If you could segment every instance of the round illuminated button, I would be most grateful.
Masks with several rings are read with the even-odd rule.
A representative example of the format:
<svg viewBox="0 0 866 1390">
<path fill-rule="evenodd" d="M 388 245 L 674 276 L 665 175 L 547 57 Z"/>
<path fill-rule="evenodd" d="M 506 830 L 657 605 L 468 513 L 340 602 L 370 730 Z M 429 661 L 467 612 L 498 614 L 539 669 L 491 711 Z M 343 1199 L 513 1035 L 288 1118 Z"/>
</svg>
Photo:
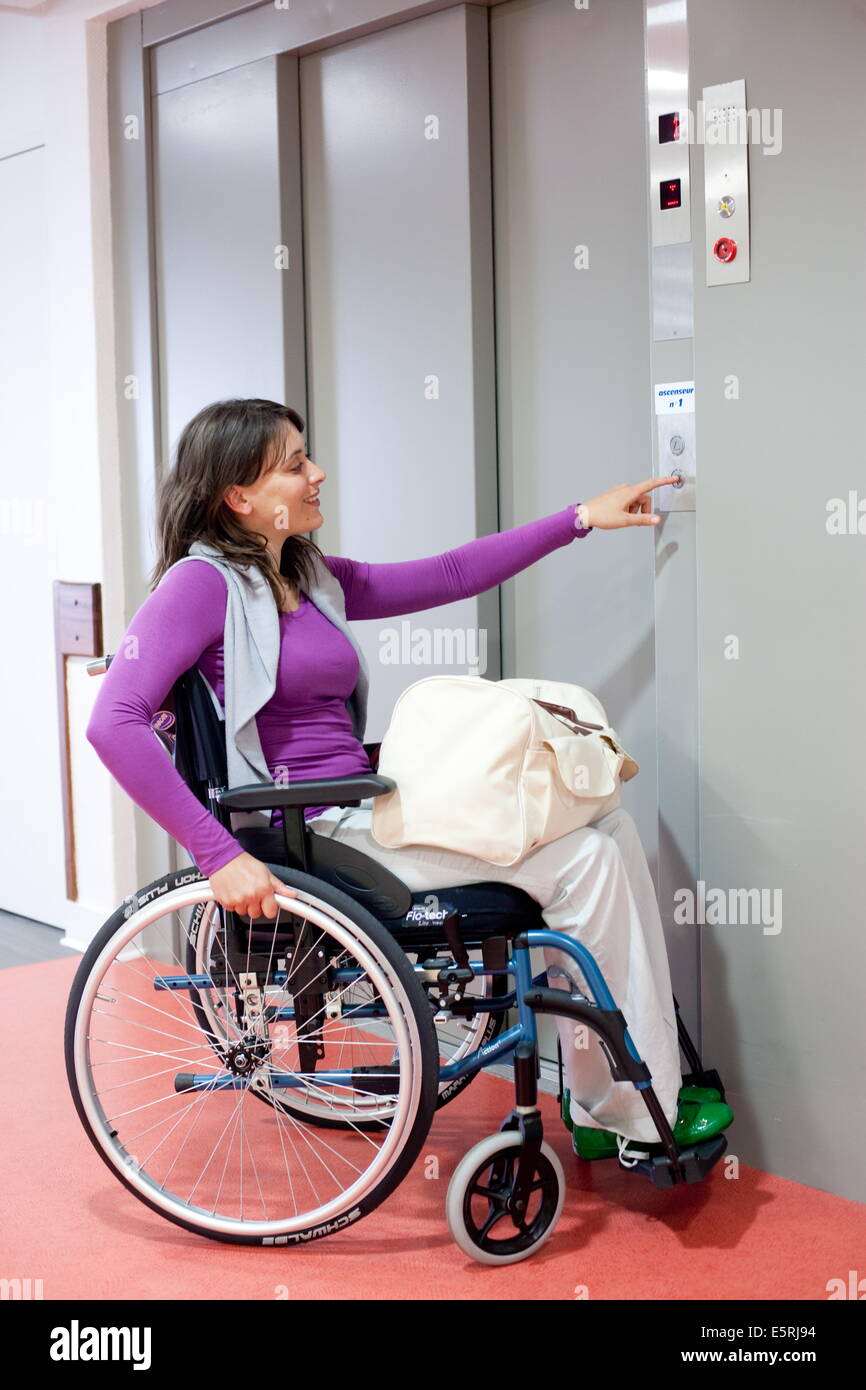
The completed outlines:
<svg viewBox="0 0 866 1390">
<path fill-rule="evenodd" d="M 718 211 L 720 215 L 726 218 L 731 216 L 735 212 L 736 204 L 734 198 L 729 195 L 724 195 L 718 201 Z"/>
<path fill-rule="evenodd" d="M 722 237 L 717 240 L 713 248 L 713 255 L 721 262 L 728 263 L 734 260 L 737 254 L 737 244 L 732 238 Z"/>
</svg>

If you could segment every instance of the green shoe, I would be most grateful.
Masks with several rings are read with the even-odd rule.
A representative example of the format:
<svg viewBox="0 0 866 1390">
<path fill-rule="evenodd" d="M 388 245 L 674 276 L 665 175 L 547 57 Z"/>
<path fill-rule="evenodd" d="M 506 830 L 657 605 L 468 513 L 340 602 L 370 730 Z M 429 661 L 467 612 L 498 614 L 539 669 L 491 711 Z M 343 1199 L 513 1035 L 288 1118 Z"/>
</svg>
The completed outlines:
<svg viewBox="0 0 866 1390">
<path fill-rule="evenodd" d="M 588 1159 L 603 1158 L 616 1156 L 618 1152 L 616 1137 L 612 1132 L 595 1127 L 575 1125 L 571 1117 L 570 1106 L 570 1091 L 564 1087 L 561 1104 L 561 1116 L 566 1128 L 571 1132 L 573 1152 L 580 1157 Z"/>
<path fill-rule="evenodd" d="M 681 1095 L 678 1101 L 678 1118 L 673 1130 L 674 1138 L 678 1148 L 685 1148 L 715 1136 L 726 1128 L 735 1118 L 730 1106 L 718 1099 L 712 1100 L 702 1100 L 696 1097 Z M 699 1091 L 701 1088 L 686 1088 L 690 1091 Z"/>
<path fill-rule="evenodd" d="M 597 1159 L 617 1156 L 618 1151 L 616 1135 L 612 1132 L 593 1127 L 579 1126 L 573 1126 L 572 1133 L 572 1149 L 576 1156 L 586 1159 Z"/>
<path fill-rule="evenodd" d="M 721 1093 L 714 1087 L 684 1086 L 680 1088 L 678 1095 L 678 1102 L 685 1101 L 721 1101 Z"/>
<path fill-rule="evenodd" d="M 682 1149 L 714 1136 L 728 1126 L 735 1117 L 729 1107 L 721 1101 L 719 1090 L 710 1087 L 682 1086 L 678 1096 L 678 1116 L 673 1132 L 677 1148 Z M 567 1090 L 563 1093 L 562 1116 L 567 1128 L 571 1129 L 573 1151 L 579 1157 L 589 1159 L 618 1156 L 620 1148 L 616 1134 L 594 1127 L 574 1125 L 570 1117 L 569 1094 Z M 641 1141 L 630 1141 L 634 1146 L 629 1156 L 634 1157 L 663 1152 L 663 1145 L 659 1142 L 645 1144 Z"/>
</svg>

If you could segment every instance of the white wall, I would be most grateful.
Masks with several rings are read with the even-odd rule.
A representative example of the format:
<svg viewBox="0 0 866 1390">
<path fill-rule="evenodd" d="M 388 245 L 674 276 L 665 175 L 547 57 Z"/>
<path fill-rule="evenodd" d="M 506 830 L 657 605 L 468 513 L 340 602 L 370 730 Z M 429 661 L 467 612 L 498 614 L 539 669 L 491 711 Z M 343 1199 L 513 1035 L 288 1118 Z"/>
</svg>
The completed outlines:
<svg viewBox="0 0 866 1390">
<path fill-rule="evenodd" d="M 85 659 L 74 659 L 68 672 L 75 817 L 78 830 L 79 900 L 66 899 L 57 700 L 54 666 L 53 581 L 101 583 L 106 644 L 126 627 L 121 579 L 117 444 L 114 401 L 105 39 L 106 22 L 144 6 L 105 7 L 94 0 L 64 0 L 29 13 L 0 13 L 0 296 L 4 309 L 0 349 L 0 578 L 4 599 L 0 640 L 8 678 L 0 683 L 0 907 L 66 929 L 68 944 L 84 944 L 133 884 L 134 811 L 83 735 L 98 683 L 85 675 Z"/>
</svg>

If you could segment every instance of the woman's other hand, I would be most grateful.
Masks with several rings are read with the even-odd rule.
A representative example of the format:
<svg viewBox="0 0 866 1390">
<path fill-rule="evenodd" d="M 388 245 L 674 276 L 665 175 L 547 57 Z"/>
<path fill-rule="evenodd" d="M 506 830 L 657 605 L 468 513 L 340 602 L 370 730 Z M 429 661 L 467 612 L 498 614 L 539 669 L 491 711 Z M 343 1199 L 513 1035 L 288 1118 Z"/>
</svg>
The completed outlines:
<svg viewBox="0 0 866 1390">
<path fill-rule="evenodd" d="M 209 879 L 216 901 L 226 909 L 254 918 L 262 916 L 276 918 L 278 907 L 274 895 L 276 889 L 289 898 L 297 896 L 297 890 L 283 883 L 273 875 L 265 864 L 247 852 L 243 852 L 210 875 Z"/>
<path fill-rule="evenodd" d="M 591 526 L 598 529 L 615 529 L 628 526 L 655 525 L 660 521 L 659 516 L 651 512 L 650 499 L 646 494 L 655 488 L 677 482 L 676 474 L 666 477 L 648 479 L 638 484 L 625 484 L 619 485 L 580 505 L 579 509 L 581 526 L 586 527 Z"/>
</svg>

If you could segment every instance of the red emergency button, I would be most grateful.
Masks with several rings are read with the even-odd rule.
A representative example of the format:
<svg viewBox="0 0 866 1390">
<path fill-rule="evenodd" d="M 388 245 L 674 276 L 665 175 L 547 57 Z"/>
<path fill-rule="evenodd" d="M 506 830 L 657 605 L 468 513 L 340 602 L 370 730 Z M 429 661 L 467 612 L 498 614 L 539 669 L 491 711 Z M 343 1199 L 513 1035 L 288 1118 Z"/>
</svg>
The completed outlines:
<svg viewBox="0 0 866 1390">
<path fill-rule="evenodd" d="M 714 256 L 721 262 L 728 263 L 734 260 L 737 254 L 737 244 L 732 238 L 726 237 L 721 237 L 715 243 L 713 250 Z"/>
</svg>

